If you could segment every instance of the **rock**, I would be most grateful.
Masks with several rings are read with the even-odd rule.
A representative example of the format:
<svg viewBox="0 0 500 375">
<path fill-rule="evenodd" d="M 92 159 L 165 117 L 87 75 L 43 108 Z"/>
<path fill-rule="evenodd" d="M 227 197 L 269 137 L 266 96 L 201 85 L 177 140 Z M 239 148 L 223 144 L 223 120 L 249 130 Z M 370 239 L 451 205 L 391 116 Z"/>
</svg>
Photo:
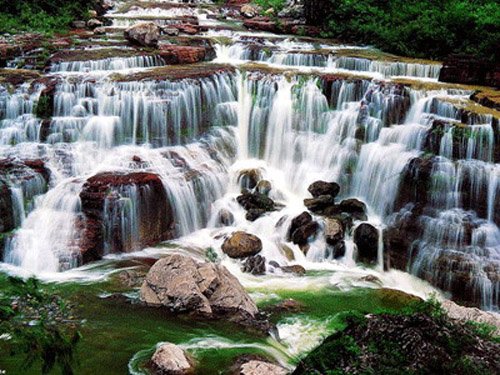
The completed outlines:
<svg viewBox="0 0 500 375">
<path fill-rule="evenodd" d="M 280 366 L 271 363 L 253 360 L 243 364 L 240 368 L 239 375 L 285 375 L 290 374 L 288 370 Z"/>
<path fill-rule="evenodd" d="M 299 215 L 293 219 L 292 219 L 290 227 L 288 231 L 288 239 L 291 240 L 292 235 L 294 231 L 300 227 L 312 222 L 312 216 L 307 212 L 305 211 Z"/>
<path fill-rule="evenodd" d="M 334 182 L 316 181 L 309 186 L 308 189 L 312 196 L 316 198 L 325 195 L 330 196 L 334 198 L 337 196 L 340 191 L 340 186 L 336 183 Z"/>
<path fill-rule="evenodd" d="M 351 215 L 354 219 L 363 221 L 367 220 L 366 209 L 366 205 L 359 200 L 355 199 L 347 199 L 340 202 L 339 207 L 341 212 L 345 212 Z"/>
<path fill-rule="evenodd" d="M 293 299 L 285 299 L 275 304 L 265 307 L 265 311 L 272 314 L 278 314 L 280 315 L 284 313 L 298 313 L 304 310 L 304 305 L 297 301 Z"/>
<path fill-rule="evenodd" d="M 181 32 L 189 35 L 193 35 L 197 34 L 199 30 L 194 25 L 188 24 L 178 24 L 174 26 Z"/>
<path fill-rule="evenodd" d="M 380 286 L 382 286 L 383 283 L 382 282 L 377 276 L 373 275 L 367 275 L 360 278 L 360 281 L 362 281 L 379 285 Z"/>
<path fill-rule="evenodd" d="M 85 29 L 86 27 L 86 22 L 82 20 L 76 20 L 71 23 L 71 26 L 76 29 Z"/>
<path fill-rule="evenodd" d="M 285 244 L 279 244 L 278 246 L 281 252 L 285 257 L 287 260 L 291 261 L 295 260 L 295 258 L 293 250 Z"/>
<path fill-rule="evenodd" d="M 331 218 L 326 218 L 325 221 L 324 234 L 326 242 L 330 245 L 334 246 L 338 244 L 339 242 L 343 240 L 344 236 L 344 231 L 343 224 L 339 220 Z"/>
<path fill-rule="evenodd" d="M 91 18 L 95 18 L 98 17 L 97 11 L 93 10 L 89 10 L 88 12 L 88 16 Z"/>
<path fill-rule="evenodd" d="M 334 203 L 334 199 L 332 196 L 328 195 L 322 195 L 315 198 L 305 199 L 304 200 L 304 204 L 310 211 L 315 212 L 320 212 L 328 207 L 333 205 Z"/>
<path fill-rule="evenodd" d="M 300 265 L 292 265 L 290 266 L 283 266 L 282 265 L 281 270 L 286 273 L 292 273 L 301 276 L 305 275 L 306 271 L 304 267 Z"/>
<path fill-rule="evenodd" d="M 142 285 L 140 294 L 142 300 L 148 305 L 167 308 L 175 313 L 190 312 L 216 317 L 226 316 L 253 319 L 258 311 L 256 305 L 250 298 L 237 279 L 223 266 L 212 263 L 198 263 L 189 257 L 178 254 L 171 254 L 157 261 L 149 271 Z"/>
<path fill-rule="evenodd" d="M 318 223 L 313 221 L 298 228 L 292 233 L 291 239 L 294 244 L 303 245 L 307 243 L 310 237 L 314 236 L 316 233 L 319 227 Z"/>
<path fill-rule="evenodd" d="M 274 8 L 270 8 L 268 9 L 263 13 L 267 16 L 271 16 L 275 14 L 275 12 Z"/>
<path fill-rule="evenodd" d="M 94 28 L 102 27 L 103 25 L 103 23 L 99 20 L 94 18 L 87 21 L 87 27 L 91 29 L 96 29 Z"/>
<path fill-rule="evenodd" d="M 357 247 L 358 253 L 358 261 L 369 264 L 374 264 L 377 262 L 378 252 L 378 246 L 379 234 L 377 229 L 371 225 L 366 223 L 362 223 L 354 230 L 354 234 L 353 239 Z"/>
<path fill-rule="evenodd" d="M 479 309 L 474 307 L 467 307 L 461 306 L 450 300 L 445 300 L 441 305 L 451 319 L 457 320 L 464 323 L 470 321 L 487 324 L 491 326 L 496 327 L 495 335 L 500 335 L 500 315 L 497 313 L 485 311 Z"/>
<path fill-rule="evenodd" d="M 245 272 L 250 273 L 254 275 L 261 275 L 265 274 L 266 268 L 265 263 L 266 259 L 263 257 L 259 255 L 254 255 L 256 256 L 251 256 L 246 259 L 243 265 L 242 271 Z"/>
<path fill-rule="evenodd" d="M 344 257 L 346 252 L 346 248 L 345 241 L 341 241 L 332 246 L 331 246 L 327 249 L 330 253 L 331 257 L 333 257 L 333 259 L 338 259 Z"/>
<path fill-rule="evenodd" d="M 142 22 L 134 25 L 125 30 L 124 37 L 132 44 L 148 47 L 157 47 L 160 34 L 160 27 L 152 22 Z"/>
<path fill-rule="evenodd" d="M 223 226 L 229 226 L 233 224 L 234 222 L 234 216 L 229 210 L 225 209 L 221 209 L 218 213 L 218 223 Z"/>
<path fill-rule="evenodd" d="M 252 221 L 252 222 L 256 220 L 265 214 L 267 211 L 263 209 L 249 209 L 245 216 L 245 217 L 248 221 Z"/>
<path fill-rule="evenodd" d="M 259 169 L 248 169 L 240 171 L 237 180 L 241 188 L 243 188 L 252 189 L 256 187 L 258 182 L 262 179 L 262 175 Z"/>
<path fill-rule="evenodd" d="M 275 208 L 273 200 L 263 194 L 257 193 L 244 192 L 243 194 L 237 197 L 237 202 L 243 207 L 247 210 L 254 209 L 261 209 L 265 211 L 273 211 Z"/>
<path fill-rule="evenodd" d="M 268 196 L 270 191 L 272 187 L 270 182 L 267 180 L 261 180 L 257 183 L 256 190 L 259 194 L 260 194 Z"/>
<path fill-rule="evenodd" d="M 109 172 L 96 175 L 88 179 L 83 186 L 80 196 L 82 212 L 82 217 L 77 226 L 80 231 L 80 238 L 79 245 L 83 263 L 101 259 L 104 254 L 104 249 L 110 253 L 115 253 L 136 251 L 148 246 L 154 245 L 164 240 L 171 239 L 175 236 L 174 225 L 174 214 L 164 186 L 159 176 L 153 173 L 139 172 L 124 174 Z M 124 211 L 123 204 L 120 200 L 121 197 L 128 197 L 135 200 L 137 209 L 137 232 L 132 235 L 122 232 L 122 226 L 127 224 L 127 218 L 122 215 Z"/>
<path fill-rule="evenodd" d="M 106 29 L 103 27 L 96 27 L 94 30 L 94 35 L 105 35 L 106 33 Z"/>
<path fill-rule="evenodd" d="M 179 34 L 179 29 L 175 27 L 164 27 L 163 30 L 164 33 L 169 36 L 178 36 Z"/>
<path fill-rule="evenodd" d="M 245 4 L 240 8 L 240 12 L 243 17 L 248 18 L 253 18 L 257 16 L 258 15 L 258 11 L 257 8 L 249 4 Z"/>
<path fill-rule="evenodd" d="M 230 257 L 233 258 L 243 258 L 255 255 L 259 253 L 262 249 L 262 243 L 260 239 L 256 236 L 242 231 L 238 231 L 233 233 L 230 237 L 225 240 L 222 246 L 222 251 Z"/>
<path fill-rule="evenodd" d="M 171 45 L 161 44 L 159 47 L 160 52 L 159 55 L 164 59 L 167 64 L 191 64 L 200 62 L 209 60 L 207 59 L 214 54 L 207 53 L 207 48 L 203 47 L 189 46 Z"/>
<path fill-rule="evenodd" d="M 497 87 L 500 87 L 500 64 L 497 62 L 490 62 L 478 59 L 474 56 L 466 55 L 450 55 L 444 62 L 440 72 L 439 81 L 446 82 Z"/>
<path fill-rule="evenodd" d="M 164 375 L 185 375 L 194 373 L 193 361 L 187 356 L 181 348 L 176 345 L 169 343 L 164 343 L 156 350 L 151 359 L 151 366 L 155 374 Z"/>
</svg>

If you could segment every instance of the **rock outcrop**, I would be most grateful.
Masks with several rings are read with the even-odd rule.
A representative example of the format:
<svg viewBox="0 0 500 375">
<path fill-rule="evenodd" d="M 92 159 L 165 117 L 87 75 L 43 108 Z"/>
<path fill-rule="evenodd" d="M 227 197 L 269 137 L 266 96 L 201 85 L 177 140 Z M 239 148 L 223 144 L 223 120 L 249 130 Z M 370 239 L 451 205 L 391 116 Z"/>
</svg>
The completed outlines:
<svg viewBox="0 0 500 375">
<path fill-rule="evenodd" d="M 451 318 L 458 321 L 466 323 L 466 322 L 470 321 L 478 323 L 483 323 L 491 326 L 496 327 L 495 335 L 500 336 L 500 316 L 498 313 L 494 313 L 481 310 L 477 308 L 461 306 L 450 300 L 446 300 L 441 305 L 448 315 Z"/>
<path fill-rule="evenodd" d="M 445 82 L 478 85 L 482 85 L 496 87 L 500 87 L 500 65 L 498 62 L 492 63 L 486 61 L 480 60 L 473 56 L 461 55 L 451 55 L 446 59 L 440 72 L 439 80 Z"/>
<path fill-rule="evenodd" d="M 174 237 L 174 223 L 173 212 L 163 184 L 158 175 L 152 173 L 140 172 L 125 174 L 113 173 L 109 172 L 96 175 L 88 179 L 84 185 L 80 194 L 83 216 L 80 224 L 82 231 L 80 246 L 83 263 L 100 259 L 106 253 L 111 253 L 135 251 L 140 249 Z M 130 230 L 122 231 L 123 226 L 122 217 L 127 214 L 137 222 L 137 233 L 130 233 Z M 127 199 L 134 200 L 134 206 L 127 207 Z"/>
<path fill-rule="evenodd" d="M 240 367 L 240 375 L 285 375 L 289 374 L 289 371 L 281 366 L 266 362 L 256 360 L 252 360 L 245 363 Z"/>
<path fill-rule="evenodd" d="M 257 236 L 241 231 L 237 231 L 227 238 L 222 245 L 222 251 L 230 257 L 233 258 L 244 258 L 257 255 L 262 249 L 262 242 Z"/>
<path fill-rule="evenodd" d="M 169 44 L 168 45 L 162 44 L 158 47 L 160 52 L 159 54 L 164 60 L 168 64 L 191 64 L 206 61 L 212 60 L 215 56 L 215 52 L 212 47 L 192 46 L 185 46 Z"/>
<path fill-rule="evenodd" d="M 226 316 L 231 320 L 241 323 L 255 320 L 258 308 L 236 278 L 224 266 L 211 263 L 199 263 L 191 258 L 183 255 L 173 254 L 159 260 L 155 263 L 148 273 L 140 291 L 141 300 L 150 306 L 164 307 L 175 313 L 191 313 L 214 318 Z"/>
<path fill-rule="evenodd" d="M 161 29 L 159 26 L 152 22 L 142 22 L 134 25 L 124 31 L 124 36 L 131 44 L 143 46 L 148 47 L 157 47 Z"/>
<path fill-rule="evenodd" d="M 159 346 L 151 358 L 150 365 L 155 374 L 162 375 L 186 375 L 194 373 L 194 368 L 193 361 L 179 346 L 169 343 L 165 343 Z"/>
</svg>

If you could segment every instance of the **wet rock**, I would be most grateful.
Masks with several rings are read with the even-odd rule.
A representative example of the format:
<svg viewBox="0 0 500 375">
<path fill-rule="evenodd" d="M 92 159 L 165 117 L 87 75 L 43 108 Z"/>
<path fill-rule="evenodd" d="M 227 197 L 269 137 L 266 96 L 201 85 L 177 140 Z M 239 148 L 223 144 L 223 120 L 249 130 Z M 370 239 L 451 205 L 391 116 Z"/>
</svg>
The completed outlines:
<svg viewBox="0 0 500 375">
<path fill-rule="evenodd" d="M 195 35 L 199 32 L 198 28 L 193 25 L 189 24 L 179 24 L 174 26 L 182 33 L 190 35 Z"/>
<path fill-rule="evenodd" d="M 87 27 L 91 29 L 96 29 L 94 28 L 102 27 L 104 23 L 99 20 L 94 18 L 87 21 Z"/>
<path fill-rule="evenodd" d="M 291 236 L 291 239 L 294 244 L 303 245 L 307 243 L 311 237 L 315 236 L 319 227 L 318 223 L 314 221 L 313 221 L 301 226 L 294 231 Z"/>
<path fill-rule="evenodd" d="M 340 202 L 339 207 L 340 211 L 350 214 L 354 219 L 358 220 L 363 221 L 367 220 L 366 208 L 366 204 L 357 199 L 351 198 L 353 199 L 347 199 Z"/>
<path fill-rule="evenodd" d="M 346 248 L 345 241 L 339 241 L 339 242 L 332 246 L 331 245 L 326 249 L 333 259 L 338 259 L 344 257 L 346 252 Z"/>
<path fill-rule="evenodd" d="M 484 60 L 480 60 L 473 56 L 467 55 L 450 55 L 444 62 L 440 72 L 439 81 L 446 82 L 489 86 L 496 87 L 500 86 L 500 64 L 497 62 L 489 62 Z"/>
<path fill-rule="evenodd" d="M 238 281 L 225 267 L 211 263 L 198 263 L 189 257 L 178 254 L 171 254 L 157 261 L 149 271 L 141 288 L 141 300 L 148 305 L 167 308 L 174 313 L 191 312 L 216 317 L 225 316 L 253 319 L 259 310 Z"/>
<path fill-rule="evenodd" d="M 213 54 L 207 53 L 207 48 L 203 47 L 191 46 L 169 45 L 163 44 L 159 46 L 160 53 L 159 54 L 164 60 L 168 64 L 191 64 L 195 63 L 209 60 L 209 56 L 213 56 Z"/>
<path fill-rule="evenodd" d="M 304 204 L 310 211 L 318 213 L 322 212 L 325 209 L 333 205 L 334 203 L 334 199 L 332 196 L 328 195 L 322 195 L 315 198 L 304 199 Z"/>
<path fill-rule="evenodd" d="M 221 209 L 218 213 L 218 223 L 223 226 L 229 226 L 233 224 L 234 222 L 234 216 L 229 210 L 225 209 Z"/>
<path fill-rule="evenodd" d="M 124 37 L 132 44 L 148 47 L 157 47 L 160 34 L 160 27 L 152 22 L 142 22 L 136 24 L 125 30 Z"/>
<path fill-rule="evenodd" d="M 245 217 L 248 221 L 252 221 L 252 222 L 256 220 L 265 214 L 267 211 L 263 209 L 249 209 L 245 216 Z"/>
<path fill-rule="evenodd" d="M 278 314 L 280 315 L 284 313 L 298 313 L 304 310 L 304 305 L 297 301 L 293 299 L 285 299 L 275 304 L 265 307 L 265 311 L 272 314 Z"/>
<path fill-rule="evenodd" d="M 126 287 L 133 288 L 140 287 L 142 284 L 145 277 L 146 273 L 141 272 L 134 270 L 125 270 L 121 272 L 120 272 L 118 276 L 118 279 L 122 285 Z"/>
<path fill-rule="evenodd" d="M 354 234 L 353 239 L 357 247 L 358 253 L 358 261 L 364 263 L 370 264 L 374 264 L 377 262 L 378 250 L 378 246 L 379 234 L 377 229 L 371 225 L 366 223 L 362 223 L 354 230 Z"/>
<path fill-rule="evenodd" d="M 382 282 L 377 276 L 373 275 L 367 275 L 360 278 L 360 281 L 376 284 L 380 286 L 383 284 Z"/>
<path fill-rule="evenodd" d="M 82 219 L 79 224 L 80 238 L 79 243 L 83 264 L 103 257 L 105 245 L 108 252 L 113 253 L 136 251 L 143 248 L 174 237 L 174 217 L 169 198 L 159 176 L 152 173 L 140 172 L 124 174 L 110 172 L 96 175 L 88 179 L 83 186 L 80 196 L 82 209 Z M 123 205 L 120 199 L 122 196 L 131 198 L 136 200 L 138 226 L 137 241 L 132 241 L 130 236 L 124 235 L 120 227 L 124 224 L 122 215 Z M 106 230 L 106 223 L 113 223 L 108 227 Z"/>
<path fill-rule="evenodd" d="M 266 362 L 254 360 L 244 363 L 240 368 L 239 375 L 284 375 L 289 374 L 289 371 L 281 366 Z"/>
<path fill-rule="evenodd" d="M 234 233 L 228 238 L 224 242 L 222 246 L 222 251 L 230 257 L 233 258 L 243 258 L 255 255 L 259 253 L 262 249 L 262 243 L 260 239 L 256 236 L 242 231 L 239 231 Z"/>
<path fill-rule="evenodd" d="M 270 182 L 267 180 L 261 180 L 257 183 L 256 190 L 257 192 L 263 195 L 264 195 L 268 196 L 270 192 L 272 187 Z"/>
<path fill-rule="evenodd" d="M 268 197 L 260 193 L 256 193 L 244 192 L 243 194 L 237 197 L 237 202 L 243 207 L 247 210 L 254 209 L 261 209 L 265 211 L 271 211 L 275 209 L 274 201 Z"/>
<path fill-rule="evenodd" d="M 295 260 L 295 258 L 293 250 L 285 244 L 280 244 L 278 245 L 280 252 L 284 255 L 287 260 L 291 261 Z"/>
<path fill-rule="evenodd" d="M 266 268 L 265 263 L 266 259 L 263 257 L 259 255 L 254 255 L 256 256 L 251 256 L 246 259 L 243 265 L 242 271 L 245 272 L 250 273 L 254 275 L 261 275 L 265 274 Z"/>
<path fill-rule="evenodd" d="M 243 17 L 248 18 L 253 18 L 257 16 L 258 14 L 258 9 L 255 7 L 249 4 L 245 4 L 240 8 L 240 12 Z"/>
<path fill-rule="evenodd" d="M 326 242 L 330 245 L 334 246 L 344 239 L 344 231 L 343 224 L 339 220 L 331 218 L 326 218 L 325 221 L 324 234 Z"/>
<path fill-rule="evenodd" d="M 322 196 L 330 196 L 334 198 L 337 196 L 340 191 L 340 186 L 334 182 L 316 181 L 309 186 L 308 189 L 312 196 L 316 198 Z"/>
<path fill-rule="evenodd" d="M 155 374 L 162 375 L 184 375 L 193 374 L 194 372 L 193 360 L 179 347 L 170 343 L 164 343 L 156 350 L 151 359 L 151 366 Z"/>
<path fill-rule="evenodd" d="M 281 270 L 286 273 L 292 273 L 301 276 L 305 275 L 306 271 L 304 267 L 300 265 L 292 265 L 290 266 L 283 266 L 282 265 Z"/>
<path fill-rule="evenodd" d="M 258 182 L 262 179 L 262 175 L 259 169 L 247 169 L 247 170 L 243 170 L 239 172 L 238 178 L 237 180 L 241 188 L 243 188 L 252 189 L 256 187 Z"/>
<path fill-rule="evenodd" d="M 300 227 L 305 225 L 313 221 L 312 216 L 307 212 L 305 211 L 299 215 L 293 219 L 292 219 L 290 227 L 288 231 L 288 239 L 291 240 L 293 232 Z"/>
</svg>

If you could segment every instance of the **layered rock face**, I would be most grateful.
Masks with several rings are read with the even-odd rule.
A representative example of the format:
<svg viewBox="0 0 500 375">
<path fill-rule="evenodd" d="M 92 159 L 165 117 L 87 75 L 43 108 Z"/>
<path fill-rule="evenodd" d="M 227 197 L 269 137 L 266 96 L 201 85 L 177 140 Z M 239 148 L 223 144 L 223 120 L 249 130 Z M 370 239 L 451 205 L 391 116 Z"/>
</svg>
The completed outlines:
<svg viewBox="0 0 500 375">
<path fill-rule="evenodd" d="M 187 256 L 175 254 L 164 257 L 156 262 L 148 273 L 141 289 L 141 298 L 147 305 L 166 308 L 175 313 L 194 313 L 214 317 L 226 316 L 235 321 L 242 322 L 255 320 L 258 309 L 236 278 L 223 266 L 210 263 L 199 263 Z"/>
<path fill-rule="evenodd" d="M 495 87 L 500 87 L 500 65 L 498 62 L 494 63 L 490 63 L 485 61 L 480 61 L 473 56 L 451 55 L 445 61 L 438 80 L 445 82 L 490 86 Z"/>
<path fill-rule="evenodd" d="M 83 229 L 80 244 L 83 262 L 99 259 L 105 254 L 110 253 L 136 251 L 147 246 L 172 238 L 174 234 L 174 226 L 172 209 L 161 179 L 156 174 L 142 172 L 128 174 L 104 173 L 91 177 L 84 185 L 80 194 L 83 219 L 80 225 Z"/>
</svg>

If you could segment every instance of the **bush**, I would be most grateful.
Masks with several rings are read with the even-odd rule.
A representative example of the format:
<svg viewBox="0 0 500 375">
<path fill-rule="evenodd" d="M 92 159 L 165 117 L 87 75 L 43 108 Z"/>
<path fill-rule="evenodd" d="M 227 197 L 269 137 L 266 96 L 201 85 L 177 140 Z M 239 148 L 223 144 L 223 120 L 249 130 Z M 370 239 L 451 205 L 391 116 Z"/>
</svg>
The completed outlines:
<svg viewBox="0 0 500 375">
<path fill-rule="evenodd" d="M 389 0 L 324 0 L 318 1 L 306 0 L 306 14 L 309 22 L 319 22 L 323 28 L 325 37 L 340 38 L 342 41 L 374 45 L 388 52 L 414 57 L 442 59 L 451 54 L 462 53 L 476 55 L 476 57 L 498 62 L 499 57 L 498 44 L 500 40 L 500 3 L 494 0 L 444 0 L 440 1 L 428 0 Z M 313 17 L 313 8 L 324 8 L 326 17 L 319 19 Z"/>
<path fill-rule="evenodd" d="M 76 19 L 86 19 L 88 16 L 88 10 L 92 8 L 96 2 L 95 0 L 76 0 L 72 1 L 66 0 L 28 0 L 20 1 L 0 0 L 0 33 L 14 33 L 22 31 L 49 33 L 59 32 L 67 29 L 72 21 Z"/>
</svg>

